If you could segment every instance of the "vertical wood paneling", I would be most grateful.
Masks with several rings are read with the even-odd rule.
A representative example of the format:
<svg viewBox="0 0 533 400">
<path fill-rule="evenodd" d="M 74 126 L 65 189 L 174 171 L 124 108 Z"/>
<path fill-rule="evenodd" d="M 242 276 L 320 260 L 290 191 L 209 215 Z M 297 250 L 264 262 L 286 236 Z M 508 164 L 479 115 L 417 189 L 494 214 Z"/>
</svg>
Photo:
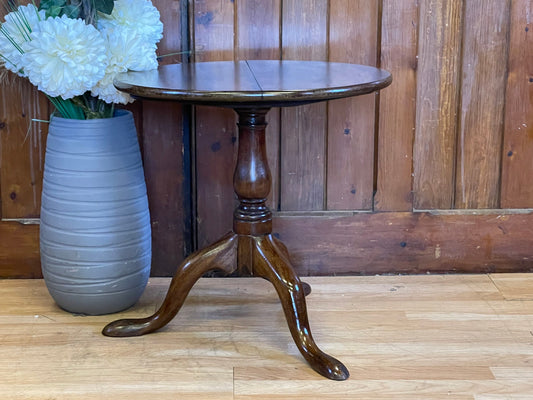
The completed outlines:
<svg viewBox="0 0 533 400">
<path fill-rule="evenodd" d="M 465 20 L 469 22 L 464 26 L 461 96 L 461 115 L 458 141 L 455 200 L 455 208 L 498 208 L 499 202 L 500 167 L 503 128 L 508 47 L 510 0 L 467 0 L 465 7 Z"/>
<path fill-rule="evenodd" d="M 281 55 L 280 40 L 280 24 L 281 0 L 235 0 L 236 7 L 237 25 L 235 26 L 236 36 L 236 48 L 237 58 L 241 60 L 250 59 L 279 59 Z"/>
<path fill-rule="evenodd" d="M 233 60 L 234 56 L 234 0 L 192 0 L 192 11 L 193 37 L 194 61 L 222 61 Z"/>
<path fill-rule="evenodd" d="M 232 214 L 236 203 L 233 191 L 232 174 L 237 144 L 236 123 L 236 114 L 231 110 L 209 107 L 196 107 L 195 129 L 196 141 L 196 178 L 197 224 L 198 246 L 203 247 L 217 239 L 232 228 Z M 211 0 L 195 0 L 193 13 L 194 61 L 223 61 L 234 60 L 234 5 L 233 1 Z"/>
<path fill-rule="evenodd" d="M 501 201 L 501 208 L 527 208 L 533 207 L 533 70 L 533 25 L 531 20 L 533 16 L 533 3 L 529 0 L 516 0 L 512 2 L 510 30 L 509 70 L 506 93 L 505 118 L 505 132 L 503 150 Z"/>
<path fill-rule="evenodd" d="M 27 81 L 17 77 L 13 74 L 9 74 L 1 87 L 0 98 L 0 162 L 1 218 L 33 218 L 39 216 L 42 185 L 42 174 L 48 127 L 47 123 L 37 122 L 32 122 L 32 119 L 49 121 L 50 111 L 46 97 L 41 94 Z"/>
<path fill-rule="evenodd" d="M 417 57 L 418 13 L 418 0 L 399 1 L 395 0 L 384 0 L 382 9 L 381 34 L 381 67 L 391 72 L 393 76 L 393 84 L 385 90 L 380 93 L 379 126 L 378 142 L 377 189 L 374 206 L 377 211 L 408 211 L 412 209 L 412 189 L 413 145 L 415 129 L 416 107 L 416 79 Z"/>
<path fill-rule="evenodd" d="M 237 144 L 236 119 L 232 110 L 223 110 L 212 107 L 197 107 L 196 112 L 196 168 L 197 190 L 196 200 L 197 204 L 197 222 L 198 247 L 203 247 L 217 239 L 232 228 L 233 211 L 236 205 L 235 196 L 233 192 L 233 178 L 234 161 Z"/>
<path fill-rule="evenodd" d="M 374 101 L 363 98 L 313 105 L 270 112 L 268 134 L 268 155 L 275 185 L 268 204 L 276 209 L 301 211 L 303 224 L 277 216 L 277 231 L 290 247 L 301 247 L 293 254 L 298 269 L 324 273 L 342 271 L 354 261 L 353 251 L 338 265 L 324 266 L 321 261 L 348 248 L 339 242 L 328 250 L 320 248 L 317 262 L 314 242 L 299 240 L 311 230 L 320 231 L 323 237 L 346 238 L 352 235 L 328 213 L 308 219 L 307 210 L 371 209 L 372 169 L 377 166 L 375 211 L 409 211 L 413 209 L 508 207 L 533 208 L 533 104 L 531 24 L 532 0 L 154 0 L 166 28 L 159 55 L 181 51 L 182 20 L 189 18 L 191 48 L 197 61 L 271 58 L 343 61 L 374 64 L 379 53 L 381 66 L 393 72 L 393 85 L 380 92 L 379 115 L 374 119 Z M 154 275 L 170 275 L 188 247 L 190 223 L 197 223 L 198 246 L 204 246 L 230 229 L 235 201 L 232 182 L 237 136 L 233 111 L 198 107 L 192 127 L 196 191 L 189 199 L 184 168 L 183 120 L 179 104 L 140 102 L 132 106 L 141 138 L 153 225 Z M 0 94 L 0 201 L 3 218 L 38 217 L 41 186 L 41 172 L 47 124 L 34 124 L 25 142 L 30 118 L 48 119 L 48 103 L 28 84 L 18 79 L 14 85 L 2 84 Z M 413 222 L 421 215 L 405 213 L 403 229 L 422 239 L 432 230 L 453 231 L 458 219 L 471 228 L 472 246 L 485 248 L 486 265 L 467 268 L 493 268 L 492 241 L 476 243 L 483 227 L 469 214 L 439 219 L 434 228 Z M 18 229 L 16 234 L 2 221 L 0 235 L 29 235 L 24 247 L 32 259 L 23 276 L 40 276 L 37 268 L 38 242 L 37 229 Z M 400 234 L 384 247 L 381 240 L 364 242 L 363 248 L 387 258 L 414 245 Z M 507 268 L 524 268 L 529 261 L 513 261 L 511 255 L 526 253 L 523 242 L 510 241 L 499 262 Z M 360 225 L 355 215 L 345 222 L 368 227 L 371 236 L 384 226 L 379 215 L 367 215 Z M 405 261 L 404 271 L 412 272 L 425 263 L 424 256 L 414 255 Z M 197 221 L 188 221 L 186 202 L 196 202 Z M 443 256 L 442 243 L 426 253 L 440 263 Z M 21 250 L 0 256 L 4 262 L 21 259 Z M 380 122 L 377 143 L 372 134 L 376 121 Z M 163 63 L 180 61 L 179 55 L 161 59 Z M 524 229 L 522 225 L 509 228 L 518 237 Z M 373 273 L 384 266 L 369 266 L 364 272 Z M 455 263 L 441 267 L 454 269 Z M 10 269 L 11 276 L 17 276 L 16 270 Z M 392 220 L 401 214 L 391 213 Z"/>
<path fill-rule="evenodd" d="M 456 132 L 456 113 L 459 97 L 462 13 L 463 1 L 459 0 L 444 1 L 440 0 L 422 0 L 420 4 L 420 13 L 417 90 L 416 134 L 414 148 L 414 208 L 418 209 L 451 208 L 453 203 Z"/>
<path fill-rule="evenodd" d="M 281 59 L 280 28 L 281 0 L 236 0 L 236 6 L 237 24 L 235 28 L 236 32 L 236 57 L 240 60 L 265 59 Z M 267 204 L 271 209 L 277 209 L 279 201 L 279 153 L 280 131 L 280 109 L 272 109 L 267 115 L 267 127 L 266 134 L 267 156 L 272 178 L 272 187 Z"/>
<path fill-rule="evenodd" d="M 327 156 L 327 210 L 372 209 L 374 165 L 375 94 L 353 98 L 331 101 L 328 106 Z M 329 16 L 329 61 L 363 64 L 375 66 L 377 53 L 378 0 L 330 0 Z M 346 41 L 347 36 L 350 40 Z"/>
<path fill-rule="evenodd" d="M 37 123 L 30 121 L 34 119 L 49 120 L 51 110 L 44 95 L 39 93 L 27 80 L 22 79 L 0 67 L 0 219 L 21 218 L 31 218 L 39 216 L 42 185 L 42 172 L 48 127 L 47 123 Z M 0 10 L 0 23 L 4 21 L 4 17 L 9 12 L 8 3 L 2 3 L 3 7 Z M 18 4 L 24 5 L 28 4 L 29 0 L 21 0 Z"/>
<path fill-rule="evenodd" d="M 163 37 L 158 45 L 158 50 L 157 52 L 160 57 L 160 64 L 166 64 L 180 62 L 182 59 L 180 54 L 183 50 L 183 36 L 182 22 L 187 20 L 180 14 L 187 10 L 186 3 L 190 0 L 151 0 L 153 4 L 160 12 L 160 18 L 164 28 Z"/>
<path fill-rule="evenodd" d="M 281 135 L 281 163 L 280 202 L 281 210 L 322 210 L 325 205 L 325 185 L 327 110 L 326 102 L 304 106 L 287 108 L 282 109 L 282 117 L 281 126 L 282 132 L 291 132 Z M 282 57 L 286 60 L 327 60 L 328 8 L 328 0 L 283 0 L 282 29 Z"/>
<path fill-rule="evenodd" d="M 158 102 L 143 101 L 143 148 L 144 156 L 143 160 L 149 201 L 152 231 L 152 276 L 168 276 L 174 273 L 178 264 L 185 256 L 189 241 L 186 217 L 190 214 L 184 207 L 186 200 L 184 196 L 188 191 L 184 190 L 183 140 L 182 127 L 182 115 L 180 106 L 169 102 L 162 103 Z"/>
<path fill-rule="evenodd" d="M 141 112 L 136 113 L 142 124 L 142 136 L 143 160 L 150 208 L 152 232 L 152 268 L 151 272 L 153 276 L 168 276 L 173 274 L 179 262 L 183 260 L 190 245 L 190 224 L 187 220 L 190 216 L 190 212 L 185 206 L 189 201 L 184 197 L 190 195 L 185 187 L 185 180 L 182 105 L 166 102 L 143 101 L 138 106 Z M 158 47 L 158 55 L 179 53 L 181 49 L 180 1 L 164 0 L 154 0 L 154 5 L 161 11 L 161 19 L 164 25 L 164 36 Z M 163 63 L 179 60 L 179 55 L 163 59 Z"/>
</svg>

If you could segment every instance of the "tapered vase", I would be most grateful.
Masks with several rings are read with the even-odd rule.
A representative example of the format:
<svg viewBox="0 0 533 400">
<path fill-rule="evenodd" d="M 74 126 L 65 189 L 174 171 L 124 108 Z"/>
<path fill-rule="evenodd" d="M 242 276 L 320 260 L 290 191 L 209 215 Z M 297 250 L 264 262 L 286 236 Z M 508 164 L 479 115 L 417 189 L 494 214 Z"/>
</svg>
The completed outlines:
<svg viewBox="0 0 533 400">
<path fill-rule="evenodd" d="M 136 303 L 146 286 L 149 277 L 151 258 L 151 230 L 146 187 L 137 135 L 132 114 L 128 111 L 119 110 L 113 118 L 86 120 L 65 119 L 55 116 L 51 118 L 45 156 L 40 228 L 40 250 L 43 276 L 50 294 L 58 305 L 69 312 L 92 315 L 113 313 L 126 309 Z"/>
</svg>

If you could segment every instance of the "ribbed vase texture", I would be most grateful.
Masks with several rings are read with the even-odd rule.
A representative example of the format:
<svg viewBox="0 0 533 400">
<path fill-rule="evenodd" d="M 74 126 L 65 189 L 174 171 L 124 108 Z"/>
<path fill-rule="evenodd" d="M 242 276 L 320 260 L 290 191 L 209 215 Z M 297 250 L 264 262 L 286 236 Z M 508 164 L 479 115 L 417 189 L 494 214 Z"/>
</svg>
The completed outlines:
<svg viewBox="0 0 533 400">
<path fill-rule="evenodd" d="M 147 196 L 140 151 L 132 113 L 119 110 L 114 118 L 81 121 L 52 117 L 47 141 L 43 183 L 40 230 L 40 250 L 43 275 L 49 292 L 59 306 L 70 312 L 94 315 L 118 312 L 135 304 L 144 290 L 149 277 L 151 258 L 151 232 Z"/>
</svg>

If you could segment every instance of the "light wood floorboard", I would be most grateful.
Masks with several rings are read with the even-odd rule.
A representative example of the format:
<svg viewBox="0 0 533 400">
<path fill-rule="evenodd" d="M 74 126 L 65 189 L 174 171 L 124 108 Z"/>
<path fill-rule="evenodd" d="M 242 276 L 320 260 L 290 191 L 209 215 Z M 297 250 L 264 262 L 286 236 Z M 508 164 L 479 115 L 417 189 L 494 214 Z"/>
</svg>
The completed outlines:
<svg viewBox="0 0 533 400">
<path fill-rule="evenodd" d="M 533 274 L 496 274 L 492 275 L 436 275 L 414 276 L 328 277 L 305 278 L 313 290 L 307 301 L 313 335 L 321 348 L 344 362 L 352 373 L 350 379 L 343 382 L 330 381 L 318 375 L 308 367 L 291 339 L 277 296 L 268 282 L 253 278 L 213 278 L 200 280 L 191 292 L 183 308 L 175 319 L 158 333 L 134 338 L 108 338 L 99 334 L 104 325 L 117 318 L 146 316 L 154 312 L 163 299 L 170 280 L 161 278 L 152 279 L 139 303 L 124 313 L 94 317 L 73 315 L 58 308 L 49 296 L 42 280 L 0 280 L 0 399 L 86 400 L 99 399 L 157 400 L 176 399 L 235 399 L 239 400 L 304 399 L 507 400 L 533 400 Z"/>
</svg>

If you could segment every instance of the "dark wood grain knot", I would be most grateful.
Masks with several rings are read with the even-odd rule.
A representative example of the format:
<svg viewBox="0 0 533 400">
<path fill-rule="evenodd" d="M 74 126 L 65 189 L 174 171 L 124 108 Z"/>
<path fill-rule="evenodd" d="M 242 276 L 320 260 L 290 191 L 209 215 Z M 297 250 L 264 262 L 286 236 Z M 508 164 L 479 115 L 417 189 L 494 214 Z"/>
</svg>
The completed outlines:
<svg viewBox="0 0 533 400">
<path fill-rule="evenodd" d="M 196 18 L 196 22 L 200 25 L 204 25 L 205 27 L 209 26 L 214 19 L 214 13 L 210 11 L 202 13 L 200 13 Z"/>
<path fill-rule="evenodd" d="M 213 152 L 217 152 L 221 150 L 221 146 L 222 147 L 220 142 L 216 142 L 211 145 L 211 151 Z"/>
</svg>

